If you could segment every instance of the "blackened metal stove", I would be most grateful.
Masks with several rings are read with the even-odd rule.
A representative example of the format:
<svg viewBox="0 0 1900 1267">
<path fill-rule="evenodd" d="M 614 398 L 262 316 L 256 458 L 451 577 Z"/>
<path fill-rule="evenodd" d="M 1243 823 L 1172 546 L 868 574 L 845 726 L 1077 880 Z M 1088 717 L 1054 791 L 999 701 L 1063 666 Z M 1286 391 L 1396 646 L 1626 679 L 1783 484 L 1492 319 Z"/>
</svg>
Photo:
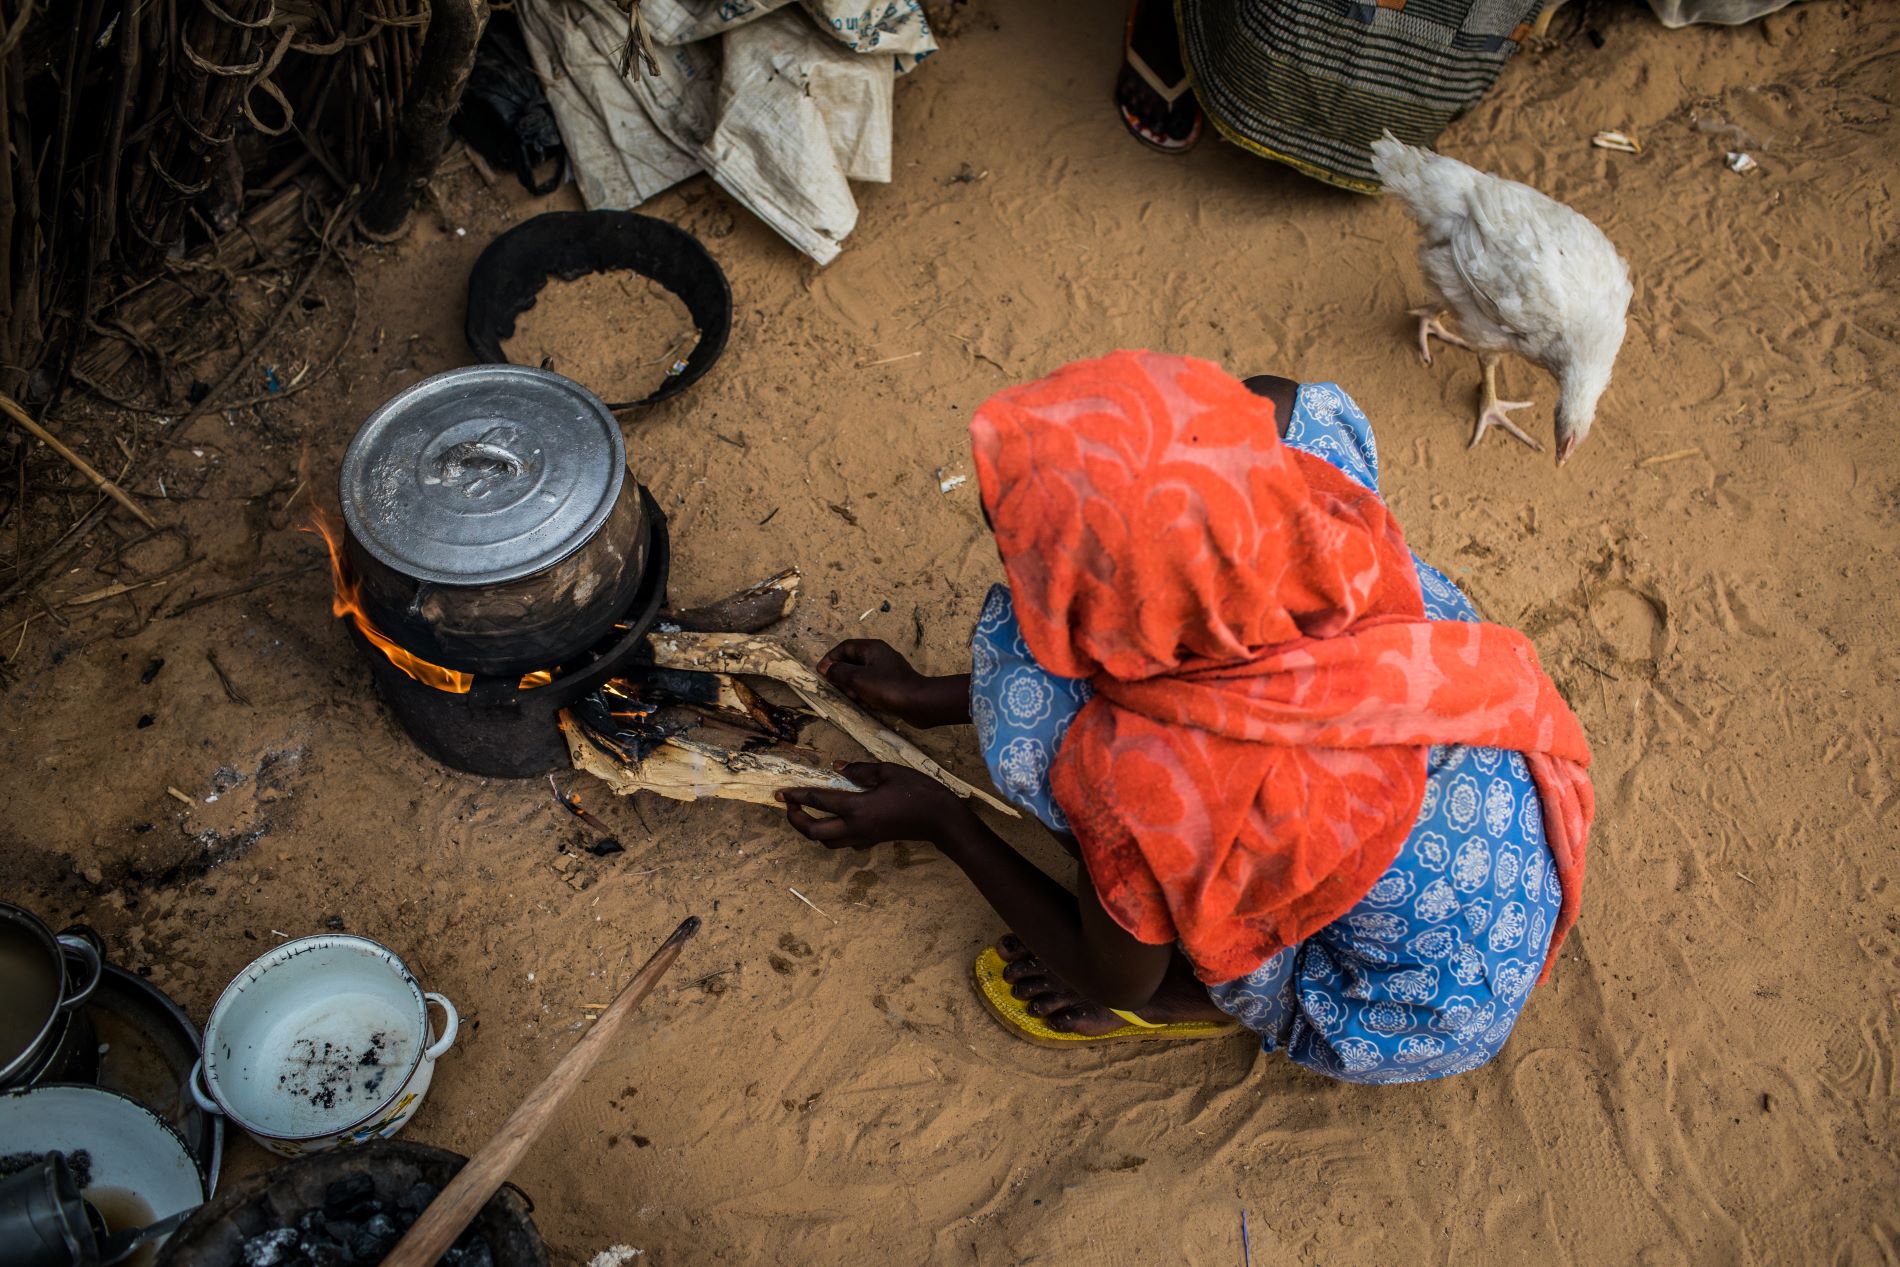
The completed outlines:
<svg viewBox="0 0 1900 1267">
<path fill-rule="evenodd" d="M 537 683 L 539 674 L 473 675 L 467 691 L 455 692 L 427 685 L 400 668 L 352 624 L 351 638 L 365 651 L 379 695 L 417 746 L 434 759 L 464 772 L 493 777 L 533 777 L 569 767 L 569 750 L 560 729 L 559 712 L 594 689 L 638 656 L 662 605 L 670 562 L 666 518 L 643 488 L 639 496 L 648 515 L 649 546 L 644 574 L 632 603 L 607 637 L 578 655 L 549 654 L 545 660 L 559 662 L 544 683 Z"/>
<path fill-rule="evenodd" d="M 352 442 L 343 462 L 340 493 L 347 530 L 333 547 L 337 615 L 352 617 L 351 634 L 368 656 L 378 692 L 418 747 L 449 766 L 482 776 L 531 777 L 566 766 L 568 760 L 558 713 L 613 674 L 641 649 L 665 596 L 669 557 L 665 517 L 647 492 L 629 477 L 618 422 L 593 394 L 556 374 L 513 366 L 480 366 L 436 376 L 406 389 L 371 416 Z"/>
</svg>

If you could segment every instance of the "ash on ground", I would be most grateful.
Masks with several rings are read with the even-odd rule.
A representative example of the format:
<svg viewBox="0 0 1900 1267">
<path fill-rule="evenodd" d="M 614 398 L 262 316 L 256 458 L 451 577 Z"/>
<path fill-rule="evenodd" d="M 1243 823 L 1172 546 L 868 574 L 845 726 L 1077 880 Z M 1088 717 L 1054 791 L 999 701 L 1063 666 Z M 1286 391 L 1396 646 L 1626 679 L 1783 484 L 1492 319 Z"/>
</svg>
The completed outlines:
<svg viewBox="0 0 1900 1267">
<path fill-rule="evenodd" d="M 373 1176 L 357 1173 L 330 1183 L 321 1206 L 298 1215 L 291 1224 L 245 1239 L 236 1267 L 370 1267 L 381 1262 L 438 1194 L 436 1186 L 419 1182 L 391 1203 L 377 1197 Z M 493 1267 L 493 1250 L 480 1234 L 470 1229 L 438 1260 L 440 1267 Z"/>
</svg>

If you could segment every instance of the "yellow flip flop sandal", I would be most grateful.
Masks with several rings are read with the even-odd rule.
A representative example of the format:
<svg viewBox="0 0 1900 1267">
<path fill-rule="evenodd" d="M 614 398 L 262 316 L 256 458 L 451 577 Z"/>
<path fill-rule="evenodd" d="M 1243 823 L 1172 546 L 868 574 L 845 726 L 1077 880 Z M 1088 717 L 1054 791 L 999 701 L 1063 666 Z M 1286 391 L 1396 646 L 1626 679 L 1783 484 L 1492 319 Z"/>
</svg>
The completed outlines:
<svg viewBox="0 0 1900 1267">
<path fill-rule="evenodd" d="M 994 946 L 984 949 L 973 965 L 974 986 L 986 1009 L 1017 1038 L 1038 1045 L 1055 1048 L 1071 1048 L 1081 1045 L 1144 1041 L 1177 1041 L 1220 1038 L 1236 1033 L 1238 1024 L 1211 1022 L 1149 1022 L 1122 1010 L 1110 1009 L 1127 1024 L 1106 1034 L 1089 1036 L 1055 1030 L 1042 1019 L 1029 1012 L 1002 975 L 1007 964 Z"/>
</svg>

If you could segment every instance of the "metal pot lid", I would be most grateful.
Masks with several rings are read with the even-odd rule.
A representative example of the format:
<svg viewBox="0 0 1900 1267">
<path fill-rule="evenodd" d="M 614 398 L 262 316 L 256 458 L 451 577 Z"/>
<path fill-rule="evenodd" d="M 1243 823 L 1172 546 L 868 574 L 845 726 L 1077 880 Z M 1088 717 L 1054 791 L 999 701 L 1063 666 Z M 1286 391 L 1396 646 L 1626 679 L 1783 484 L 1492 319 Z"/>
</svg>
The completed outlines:
<svg viewBox="0 0 1900 1267">
<path fill-rule="evenodd" d="M 529 576 L 557 563 L 589 540 L 607 518 L 626 479 L 625 449 L 618 422 L 602 402 L 578 383 L 550 371 L 495 363 L 452 370 L 413 384 L 382 405 L 362 425 L 346 451 L 340 477 L 341 508 L 351 534 L 372 557 L 408 577 L 439 584 L 466 586 L 493 584 Z"/>
</svg>

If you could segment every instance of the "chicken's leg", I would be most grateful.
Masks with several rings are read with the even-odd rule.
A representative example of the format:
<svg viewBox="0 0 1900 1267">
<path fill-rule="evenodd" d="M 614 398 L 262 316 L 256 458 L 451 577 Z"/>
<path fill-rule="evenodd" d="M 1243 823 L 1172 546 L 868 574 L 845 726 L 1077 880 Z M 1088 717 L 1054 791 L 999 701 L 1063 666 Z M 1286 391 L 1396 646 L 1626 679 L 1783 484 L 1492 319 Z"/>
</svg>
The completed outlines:
<svg viewBox="0 0 1900 1267">
<path fill-rule="evenodd" d="M 1542 452 L 1543 446 L 1508 419 L 1508 411 L 1529 407 L 1535 402 L 1502 401 L 1498 398 L 1496 378 L 1500 355 L 1492 353 L 1481 353 L 1482 376 L 1481 395 L 1476 426 L 1468 447 L 1476 447 L 1489 427 L 1496 426 L 1523 442 L 1535 451 Z"/>
<path fill-rule="evenodd" d="M 1431 365 L 1433 360 L 1430 348 L 1430 338 L 1436 337 L 1450 345 L 1465 348 L 1470 346 L 1457 334 L 1442 324 L 1443 309 L 1431 306 L 1410 309 L 1410 314 L 1419 319 L 1418 342 L 1421 359 L 1425 365 Z"/>
</svg>

